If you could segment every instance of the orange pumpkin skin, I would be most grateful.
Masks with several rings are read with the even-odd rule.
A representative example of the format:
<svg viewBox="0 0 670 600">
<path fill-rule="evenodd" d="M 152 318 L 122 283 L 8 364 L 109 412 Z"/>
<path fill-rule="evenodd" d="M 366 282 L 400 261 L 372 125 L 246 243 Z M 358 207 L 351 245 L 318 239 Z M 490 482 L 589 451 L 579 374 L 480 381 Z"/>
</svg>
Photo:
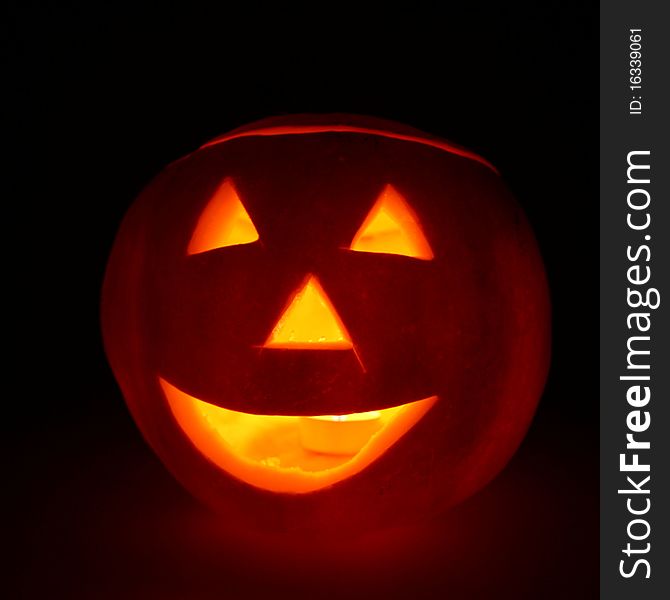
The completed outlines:
<svg viewBox="0 0 670 600">
<path fill-rule="evenodd" d="M 461 501 L 491 480 L 509 460 L 525 434 L 541 394 L 549 363 L 550 333 L 549 299 L 543 265 L 531 230 L 521 210 L 494 169 L 475 156 L 448 143 L 396 123 L 346 115 L 302 115 L 264 120 L 236 131 L 169 165 L 144 191 L 126 215 L 115 242 L 105 276 L 102 300 L 102 322 L 106 353 L 133 416 L 150 445 L 182 484 L 238 527 L 265 531 L 351 534 L 411 522 Z M 215 405 L 247 413 L 281 415 L 345 414 L 388 407 L 435 395 L 439 398 L 426 415 L 382 455 L 360 472 L 321 490 L 301 494 L 267 491 L 238 480 L 202 456 L 174 419 L 157 378 L 165 377 L 188 394 Z M 286 302 L 308 273 L 317 275 L 348 329 L 366 368 L 363 372 L 351 352 L 281 352 L 260 348 Z M 435 256 L 430 261 L 398 255 L 349 251 L 349 244 L 385 184 L 392 184 L 413 208 Z M 201 213 L 222 179 L 231 178 L 258 232 L 259 241 L 190 255 L 185 252 Z"/>
</svg>

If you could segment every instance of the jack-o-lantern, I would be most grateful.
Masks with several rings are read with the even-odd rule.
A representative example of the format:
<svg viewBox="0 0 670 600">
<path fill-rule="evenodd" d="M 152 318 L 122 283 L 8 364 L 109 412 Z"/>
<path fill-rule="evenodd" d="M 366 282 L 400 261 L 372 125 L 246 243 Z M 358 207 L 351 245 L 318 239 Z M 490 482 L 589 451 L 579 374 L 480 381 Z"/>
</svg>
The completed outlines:
<svg viewBox="0 0 670 600">
<path fill-rule="evenodd" d="M 399 124 L 357 116 L 302 116 L 264 120 L 220 137 L 166 168 L 131 207 L 118 234 L 106 272 L 102 309 L 104 340 L 109 359 L 135 420 L 153 448 L 184 486 L 238 524 L 263 530 L 362 531 L 411 521 L 461 500 L 489 481 L 508 462 L 529 425 L 545 380 L 549 355 L 549 306 L 543 266 L 529 224 L 492 166 L 471 152 Z"/>
</svg>

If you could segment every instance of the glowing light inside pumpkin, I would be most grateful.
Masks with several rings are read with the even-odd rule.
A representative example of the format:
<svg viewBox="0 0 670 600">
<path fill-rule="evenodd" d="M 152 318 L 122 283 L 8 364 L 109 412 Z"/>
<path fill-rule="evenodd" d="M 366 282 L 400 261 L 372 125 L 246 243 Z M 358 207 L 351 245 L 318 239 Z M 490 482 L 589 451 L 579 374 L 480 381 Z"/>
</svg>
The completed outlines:
<svg viewBox="0 0 670 600">
<path fill-rule="evenodd" d="M 424 260 L 431 260 L 434 256 L 431 248 L 422 230 L 417 218 L 404 198 L 394 187 L 388 184 L 382 191 L 376 202 L 351 242 L 350 249 L 354 251 L 403 255 Z"/>
<path fill-rule="evenodd" d="M 234 187 L 230 178 L 226 178 L 218 188 L 201 214 L 187 249 L 189 255 L 196 254 L 227 246 L 251 243 L 259 239 L 258 233 L 248 213 L 242 203 Z"/>
<path fill-rule="evenodd" d="M 381 411 L 369 411 L 345 415 L 331 415 L 301 418 L 299 422 L 300 442 L 305 449 L 325 454 L 346 455 L 354 455 L 383 424 Z"/>
<path fill-rule="evenodd" d="M 318 349 L 322 350 L 333 349 L 353 349 L 353 344 L 350 336 L 332 304 L 315 276 L 310 275 L 302 286 L 294 296 L 280 317 L 265 343 L 263 347 L 270 348 L 303 349 Z"/>
<path fill-rule="evenodd" d="M 437 400 L 436 396 L 390 408 L 374 411 L 379 417 L 370 419 L 371 413 L 309 417 L 297 416 L 255 415 L 231 410 L 209 404 L 185 393 L 163 379 L 158 379 L 176 421 L 197 449 L 217 466 L 239 479 L 256 487 L 277 492 L 306 493 L 326 487 L 356 474 L 374 461 L 416 424 Z M 347 449 L 346 453 L 328 453 L 315 451 L 305 446 L 300 424 L 321 422 L 329 425 L 331 439 L 338 449 Z M 356 423 L 375 423 L 375 428 L 364 434 L 347 426 Z"/>
</svg>

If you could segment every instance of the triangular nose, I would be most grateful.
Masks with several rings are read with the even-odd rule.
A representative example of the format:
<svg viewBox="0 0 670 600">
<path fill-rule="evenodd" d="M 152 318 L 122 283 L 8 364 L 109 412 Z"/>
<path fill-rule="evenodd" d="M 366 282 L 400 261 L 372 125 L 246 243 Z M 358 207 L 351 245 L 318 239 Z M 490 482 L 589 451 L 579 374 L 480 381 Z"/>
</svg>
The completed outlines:
<svg viewBox="0 0 670 600">
<path fill-rule="evenodd" d="M 316 350 L 351 349 L 353 345 L 350 336 L 332 304 L 315 276 L 310 275 L 294 296 L 278 320 L 264 345 L 267 348 L 307 349 Z"/>
</svg>

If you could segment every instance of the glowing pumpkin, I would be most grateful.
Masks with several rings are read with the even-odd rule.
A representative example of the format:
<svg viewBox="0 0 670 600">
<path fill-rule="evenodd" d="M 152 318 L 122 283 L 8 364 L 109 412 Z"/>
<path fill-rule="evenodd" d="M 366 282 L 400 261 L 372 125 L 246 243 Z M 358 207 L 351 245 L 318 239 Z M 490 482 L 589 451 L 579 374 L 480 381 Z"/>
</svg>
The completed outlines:
<svg viewBox="0 0 670 600">
<path fill-rule="evenodd" d="M 490 164 L 472 153 L 402 125 L 357 116 L 302 116 L 264 120 L 217 139 L 165 169 L 129 210 L 114 245 L 103 288 L 103 329 L 107 354 L 135 420 L 155 451 L 184 485 L 236 523 L 260 529 L 353 532 L 403 523 L 437 511 L 466 497 L 490 480 L 508 461 L 528 428 L 545 380 L 549 354 L 549 308 L 543 265 L 525 217 Z"/>
</svg>

